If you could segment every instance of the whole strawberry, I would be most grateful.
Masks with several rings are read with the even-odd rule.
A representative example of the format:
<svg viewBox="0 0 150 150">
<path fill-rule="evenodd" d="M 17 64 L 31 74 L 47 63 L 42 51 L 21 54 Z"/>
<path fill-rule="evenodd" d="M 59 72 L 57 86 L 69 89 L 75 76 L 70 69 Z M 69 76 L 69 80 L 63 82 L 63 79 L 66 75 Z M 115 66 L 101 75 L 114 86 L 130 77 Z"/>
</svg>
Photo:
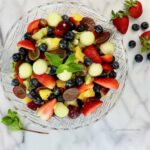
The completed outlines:
<svg viewBox="0 0 150 150">
<path fill-rule="evenodd" d="M 141 16 L 143 12 L 143 8 L 141 2 L 133 0 L 126 0 L 125 3 L 125 7 L 129 15 L 134 18 L 139 18 Z"/>
<path fill-rule="evenodd" d="M 140 37 L 140 39 L 142 47 L 141 51 L 144 52 L 144 51 L 148 51 L 149 50 L 150 52 L 150 31 L 145 31 L 147 32 L 142 33 Z"/>
<path fill-rule="evenodd" d="M 114 25 L 120 33 L 125 34 L 127 32 L 129 24 L 129 19 L 127 15 L 124 11 L 120 11 L 116 13 L 113 11 L 112 12 L 112 21 Z"/>
</svg>

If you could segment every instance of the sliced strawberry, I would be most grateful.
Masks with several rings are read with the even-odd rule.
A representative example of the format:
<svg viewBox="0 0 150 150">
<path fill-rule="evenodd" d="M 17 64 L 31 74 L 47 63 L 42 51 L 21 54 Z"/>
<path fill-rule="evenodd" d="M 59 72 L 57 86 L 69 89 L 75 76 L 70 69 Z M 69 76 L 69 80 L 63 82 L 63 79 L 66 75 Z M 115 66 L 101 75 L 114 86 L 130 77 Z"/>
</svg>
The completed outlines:
<svg viewBox="0 0 150 150">
<path fill-rule="evenodd" d="M 51 100 L 47 103 L 43 105 L 38 109 L 37 114 L 41 119 L 45 120 L 49 120 L 52 116 L 54 112 L 54 107 L 57 102 L 57 101 L 58 100 L 54 99 L 52 100 Z"/>
<path fill-rule="evenodd" d="M 38 19 L 33 21 L 28 25 L 27 30 L 28 33 L 34 33 L 32 32 L 36 29 L 40 29 L 39 28 L 40 19 Z"/>
<path fill-rule="evenodd" d="M 103 102 L 99 100 L 96 101 L 86 102 L 85 101 L 83 108 L 82 107 L 82 112 L 84 116 L 87 116 L 91 113 L 95 111 L 98 107 L 102 105 Z"/>
<path fill-rule="evenodd" d="M 119 84 L 117 80 L 112 78 L 96 78 L 95 77 L 94 82 L 106 88 L 117 90 L 119 88 Z"/>
<path fill-rule="evenodd" d="M 103 69 L 105 72 L 109 72 L 113 71 L 113 67 L 109 64 L 104 63 L 106 64 L 102 64 Z"/>
<path fill-rule="evenodd" d="M 18 73 L 17 72 L 16 77 L 21 85 L 22 83 L 23 85 L 23 81 L 25 81 L 21 78 L 20 77 Z"/>
<path fill-rule="evenodd" d="M 33 77 L 37 79 L 41 84 L 50 89 L 53 89 L 55 87 L 56 83 L 55 79 L 51 76 L 47 74 L 38 75 L 34 74 Z"/>
<path fill-rule="evenodd" d="M 83 92 L 94 87 L 94 84 L 93 83 L 89 84 L 85 84 L 85 83 L 81 85 L 78 89 L 81 94 Z"/>
<path fill-rule="evenodd" d="M 101 87 L 100 92 L 102 96 L 105 96 L 109 91 L 109 89 L 107 88 Z"/>
<path fill-rule="evenodd" d="M 85 47 L 84 51 L 83 51 L 86 56 L 90 58 L 93 62 L 98 63 L 102 63 L 101 57 L 100 57 L 99 53 L 98 53 L 96 48 L 92 45 L 90 46 Z"/>
<path fill-rule="evenodd" d="M 39 31 L 39 29 L 34 29 L 33 32 L 33 34 Z"/>
<path fill-rule="evenodd" d="M 113 55 L 109 54 L 107 55 L 105 55 L 101 56 L 102 61 L 107 62 L 105 63 L 109 63 L 113 61 Z"/>
<path fill-rule="evenodd" d="M 21 40 L 23 41 L 19 41 L 17 44 L 18 47 L 21 47 L 31 51 L 35 51 L 36 47 L 35 49 L 35 46 L 31 41 L 27 40 Z"/>
</svg>

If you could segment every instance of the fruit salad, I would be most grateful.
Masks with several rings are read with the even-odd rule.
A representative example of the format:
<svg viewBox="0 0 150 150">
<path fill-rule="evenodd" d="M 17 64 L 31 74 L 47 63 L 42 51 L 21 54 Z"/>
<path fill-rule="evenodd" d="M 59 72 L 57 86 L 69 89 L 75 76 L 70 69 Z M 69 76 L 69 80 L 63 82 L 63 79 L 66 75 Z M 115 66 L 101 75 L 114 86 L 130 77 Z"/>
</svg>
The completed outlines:
<svg viewBox="0 0 150 150">
<path fill-rule="evenodd" d="M 13 75 L 12 79 L 13 93 L 22 101 L 23 101 L 28 108 L 36 112 L 39 117 L 44 120 L 48 120 L 52 117 L 57 117 L 62 118 L 67 117 L 71 119 L 75 119 L 82 115 L 86 117 L 95 111 L 99 107 L 103 105 L 101 98 L 107 94 L 109 90 L 116 90 L 119 88 L 119 84 L 116 78 L 117 74 L 115 70 L 119 68 L 119 64 L 113 55 L 115 49 L 115 45 L 110 40 L 111 33 L 105 30 L 101 25 L 97 25 L 93 19 L 88 17 L 84 17 L 79 14 L 63 15 L 54 12 L 48 15 L 48 18 L 42 18 L 34 20 L 29 23 L 23 38 L 17 43 L 18 51 L 12 55 L 12 67 Z"/>
</svg>

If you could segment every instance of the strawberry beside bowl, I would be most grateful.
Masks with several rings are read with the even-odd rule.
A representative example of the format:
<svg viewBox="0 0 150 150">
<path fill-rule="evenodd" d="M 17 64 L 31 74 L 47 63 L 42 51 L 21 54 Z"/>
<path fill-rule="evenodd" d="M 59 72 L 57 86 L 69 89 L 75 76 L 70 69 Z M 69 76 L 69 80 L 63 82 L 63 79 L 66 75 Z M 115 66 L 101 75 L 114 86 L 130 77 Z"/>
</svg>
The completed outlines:
<svg viewBox="0 0 150 150">
<path fill-rule="evenodd" d="M 8 32 L 4 46 L 4 49 L 1 61 L 1 79 L 5 94 L 8 99 L 12 101 L 15 107 L 19 114 L 25 116 L 34 123 L 48 129 L 55 129 L 59 130 L 68 129 L 73 129 L 83 127 L 99 120 L 107 114 L 112 108 L 116 103 L 120 96 L 124 88 L 125 83 L 127 74 L 127 61 L 125 49 L 124 50 L 122 39 L 110 22 L 104 17 L 100 15 L 95 11 L 86 7 L 86 6 L 75 3 L 48 3 L 41 6 L 36 7 L 28 12 L 16 22 Z M 78 108 L 74 108 L 71 104 L 67 109 L 62 103 L 57 103 L 57 99 L 54 99 L 46 103 L 48 105 L 44 105 L 36 111 L 36 106 L 29 102 L 27 106 L 23 103 L 31 101 L 27 97 L 25 101 L 21 99 L 25 97 L 23 89 L 25 88 L 21 87 L 21 98 L 16 98 L 18 93 L 14 92 L 19 90 L 17 86 L 15 88 L 11 85 L 13 73 L 12 72 L 12 55 L 17 52 L 16 45 L 20 47 L 24 45 L 26 49 L 31 51 L 35 51 L 35 45 L 28 41 L 23 40 L 23 36 L 27 31 L 36 33 L 38 31 L 33 27 L 36 27 L 39 22 L 38 18 L 48 18 L 48 14 L 56 12 L 61 15 L 65 14 L 69 16 L 72 14 L 79 14 L 84 17 L 89 17 L 93 19 L 97 25 L 101 25 L 104 29 L 106 35 L 107 37 L 108 31 L 111 35 L 107 42 L 107 46 L 111 49 L 111 45 L 109 41 L 115 46 L 115 50 L 113 54 L 115 56 L 115 60 L 119 63 L 119 69 L 116 70 L 117 75 L 116 80 L 110 78 L 100 79 L 94 76 L 94 83 L 106 87 L 101 89 L 102 94 L 106 95 L 99 99 L 102 101 L 96 101 L 90 102 L 85 104 L 81 114 L 76 113 L 79 117 L 74 116 L 73 111 L 78 112 Z M 101 60 L 97 55 L 97 52 L 93 46 L 88 46 L 87 44 L 92 41 L 85 41 L 86 48 L 84 49 L 84 55 L 91 59 L 94 59 L 95 63 L 89 67 L 89 75 L 97 76 L 98 71 L 93 71 L 93 68 L 98 68 L 102 67 L 105 72 L 112 71 L 113 69 L 111 64 L 109 63 L 113 61 L 113 56 L 108 54 L 107 55 L 108 51 L 104 43 L 101 48 L 105 54 L 101 56 Z M 54 79 L 46 74 L 38 75 L 34 74 L 33 77 L 37 79 L 46 88 L 53 89 L 55 85 Z M 19 69 L 22 74 L 16 74 L 17 78 L 21 85 L 24 81 L 21 79 L 26 77 L 31 75 L 31 72 L 24 70 L 25 66 L 29 71 L 32 66 L 24 62 Z M 92 93 L 93 84 L 86 85 L 82 84 L 78 89 L 78 91 L 85 94 L 85 95 L 81 94 L 79 98 L 83 98 L 87 93 L 82 92 L 87 89 Z M 33 67 L 37 74 L 41 73 L 45 68 L 39 69 L 36 64 L 46 63 L 39 60 Z M 53 107 L 58 108 L 63 108 L 63 114 L 58 111 L 55 111 L 55 116 L 51 117 L 53 113 Z M 56 28 L 55 33 L 58 37 L 62 37 L 62 32 Z M 72 110 L 68 114 L 73 118 L 65 117 L 61 118 L 62 115 L 68 113 L 68 108 Z M 88 34 L 84 34 L 80 39 L 84 44 L 84 38 L 89 35 L 89 31 Z M 50 90 L 39 88 L 40 91 L 44 90 L 44 93 L 49 94 Z M 39 57 L 39 53 L 35 53 L 35 55 L 28 55 L 33 58 Z M 68 95 L 69 91 L 64 94 L 64 98 L 68 99 Z M 62 75 L 57 77 L 63 80 L 67 76 L 62 77 Z M 29 27 L 29 25 L 34 19 L 34 22 Z M 39 36 L 36 36 L 34 38 L 38 40 Z M 80 56 L 83 55 L 81 52 L 79 52 Z M 76 88 L 72 89 L 75 93 Z M 43 115 L 43 112 L 46 112 L 46 115 Z M 87 22 L 86 18 L 83 22 Z M 45 24 L 44 20 L 41 24 Z M 76 51 L 80 51 L 77 47 Z M 51 25 L 54 25 L 53 22 L 51 22 Z M 93 30 L 90 25 L 90 30 Z M 98 63 L 101 64 L 103 65 L 97 65 Z M 91 19 L 90 21 L 91 25 L 92 23 Z M 41 56 L 42 59 L 45 56 Z M 101 63 L 104 61 L 107 63 Z M 111 88 L 108 92 L 108 88 Z M 100 39 L 101 41 L 105 39 Z M 77 119 L 72 119 L 75 117 Z M 16 93 L 16 96 L 13 94 Z M 45 32 L 44 30 L 41 32 Z"/>
</svg>

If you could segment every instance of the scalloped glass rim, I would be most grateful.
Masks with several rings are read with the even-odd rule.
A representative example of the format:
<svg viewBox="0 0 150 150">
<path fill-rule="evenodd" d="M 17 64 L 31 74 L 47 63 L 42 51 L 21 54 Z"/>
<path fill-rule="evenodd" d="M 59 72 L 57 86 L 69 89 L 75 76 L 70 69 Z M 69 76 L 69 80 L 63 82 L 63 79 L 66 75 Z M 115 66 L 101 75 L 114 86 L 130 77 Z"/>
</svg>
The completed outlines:
<svg viewBox="0 0 150 150">
<path fill-rule="evenodd" d="M 20 17 L 8 32 L 4 46 L 3 54 L 2 55 L 1 64 L 5 64 L 6 65 L 2 65 L 1 72 L 1 79 L 5 94 L 8 99 L 9 100 L 13 102 L 14 106 L 20 115 L 26 117 L 34 123 L 39 125 L 47 129 L 65 130 L 70 129 L 75 129 L 77 128 L 86 126 L 103 118 L 115 105 L 121 94 L 124 88 L 127 74 L 127 61 L 126 52 L 123 46 L 123 44 L 122 37 L 118 34 L 116 30 L 113 26 L 104 16 L 100 15 L 98 15 L 96 11 L 92 9 L 89 9 L 87 6 L 79 4 L 75 2 L 58 2 L 54 3 L 46 3 L 46 4 L 35 7 L 27 12 L 24 16 Z M 114 91 L 110 90 L 107 96 L 103 97 L 102 99 L 104 103 L 104 104 L 88 117 L 85 117 L 82 115 L 78 118 L 74 120 L 68 118 L 59 119 L 61 118 L 54 117 L 49 121 L 43 121 L 36 116 L 35 112 L 29 109 L 22 103 L 20 99 L 16 98 L 12 92 L 12 86 L 10 85 L 11 81 L 11 69 L 10 64 L 11 60 L 11 56 L 16 50 L 16 44 L 19 39 L 21 39 L 28 23 L 34 19 L 40 17 L 45 17 L 49 14 L 48 13 L 53 11 L 58 12 L 62 14 L 70 14 L 76 12 L 80 13 L 84 16 L 89 16 L 93 18 L 97 22 L 95 23 L 100 24 L 112 33 L 112 35 L 110 39 L 116 46 L 117 50 L 115 52 L 115 56 L 120 65 L 120 69 L 118 69 L 117 74 L 117 78 L 120 84 L 118 91 Z M 7 60 L 9 62 L 6 64 Z"/>
</svg>

